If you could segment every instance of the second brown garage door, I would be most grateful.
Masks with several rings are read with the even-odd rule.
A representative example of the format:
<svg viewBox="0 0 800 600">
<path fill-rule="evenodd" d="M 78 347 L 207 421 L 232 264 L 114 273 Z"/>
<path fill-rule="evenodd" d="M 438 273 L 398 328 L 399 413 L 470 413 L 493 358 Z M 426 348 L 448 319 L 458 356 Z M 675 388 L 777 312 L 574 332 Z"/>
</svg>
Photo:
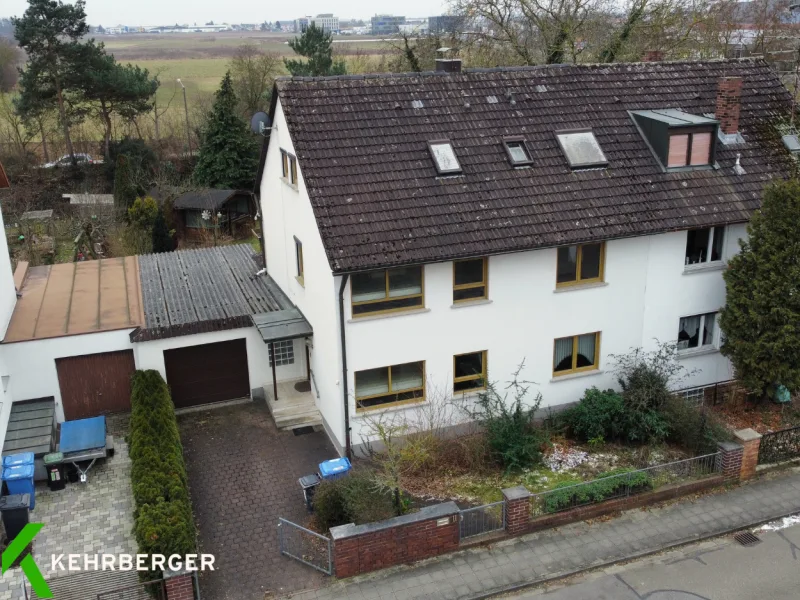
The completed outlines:
<svg viewBox="0 0 800 600">
<path fill-rule="evenodd" d="M 55 359 L 63 407 L 66 419 L 71 420 L 130 410 L 131 376 L 135 369 L 133 350 L 120 351 Z"/>
<path fill-rule="evenodd" d="M 167 379 L 175 406 L 179 408 L 246 397 L 250 394 L 249 376 L 245 338 L 223 342 L 192 346 L 164 351 L 164 356 Z"/>
</svg>

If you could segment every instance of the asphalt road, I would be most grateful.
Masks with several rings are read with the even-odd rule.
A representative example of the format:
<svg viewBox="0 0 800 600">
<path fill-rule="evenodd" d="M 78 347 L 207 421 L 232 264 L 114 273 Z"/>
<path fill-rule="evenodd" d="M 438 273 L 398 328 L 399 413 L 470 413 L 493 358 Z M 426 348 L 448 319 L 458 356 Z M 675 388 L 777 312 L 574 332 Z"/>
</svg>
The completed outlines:
<svg viewBox="0 0 800 600">
<path fill-rule="evenodd" d="M 800 596 L 800 524 L 776 531 L 757 531 L 756 535 L 763 541 L 754 546 L 743 547 L 730 536 L 702 543 L 623 565 L 617 565 L 547 588 L 534 589 L 507 597 L 522 600 L 760 600 L 797 600 Z"/>
</svg>

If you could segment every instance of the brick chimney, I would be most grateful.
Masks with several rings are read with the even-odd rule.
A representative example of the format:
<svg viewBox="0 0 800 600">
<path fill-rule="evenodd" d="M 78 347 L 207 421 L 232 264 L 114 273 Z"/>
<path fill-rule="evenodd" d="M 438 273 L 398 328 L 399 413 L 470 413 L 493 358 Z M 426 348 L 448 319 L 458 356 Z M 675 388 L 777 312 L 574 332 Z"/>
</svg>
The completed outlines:
<svg viewBox="0 0 800 600">
<path fill-rule="evenodd" d="M 647 50 L 642 53 L 641 58 L 641 62 L 659 62 L 663 61 L 664 57 L 664 52 L 660 50 Z"/>
<path fill-rule="evenodd" d="M 719 79 L 717 92 L 715 116 L 720 123 L 721 130 L 725 134 L 735 134 L 738 132 L 740 113 L 740 104 L 742 84 L 742 79 L 739 77 L 723 77 Z"/>
</svg>

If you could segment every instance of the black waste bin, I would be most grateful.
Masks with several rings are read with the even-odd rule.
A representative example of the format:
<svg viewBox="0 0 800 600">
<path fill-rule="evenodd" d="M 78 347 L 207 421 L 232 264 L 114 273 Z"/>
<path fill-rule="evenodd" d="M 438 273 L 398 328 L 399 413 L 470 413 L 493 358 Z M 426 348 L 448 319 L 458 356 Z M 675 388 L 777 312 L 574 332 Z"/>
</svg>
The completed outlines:
<svg viewBox="0 0 800 600">
<path fill-rule="evenodd" d="M 63 490 L 66 486 L 65 471 L 63 463 L 63 453 L 57 452 L 44 455 L 43 460 L 47 476 L 48 488 L 53 491 Z"/>
<path fill-rule="evenodd" d="M 313 497 L 318 486 L 320 484 L 321 480 L 319 476 L 315 474 L 302 476 L 299 480 L 303 493 L 308 511 L 313 513 Z"/>
<path fill-rule="evenodd" d="M 17 494 L 0 497 L 0 513 L 5 529 L 7 538 L 9 542 L 13 540 L 29 522 L 29 508 L 30 498 L 28 494 Z"/>
</svg>

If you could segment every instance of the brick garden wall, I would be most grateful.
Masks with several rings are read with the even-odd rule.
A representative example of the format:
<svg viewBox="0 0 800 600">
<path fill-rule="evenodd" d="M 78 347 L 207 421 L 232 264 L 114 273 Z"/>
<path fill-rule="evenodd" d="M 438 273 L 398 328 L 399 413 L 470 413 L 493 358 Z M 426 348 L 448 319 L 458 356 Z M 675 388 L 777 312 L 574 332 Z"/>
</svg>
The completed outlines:
<svg viewBox="0 0 800 600">
<path fill-rule="evenodd" d="M 380 522 L 356 526 L 352 524 L 332 528 L 334 570 L 337 577 L 343 578 L 432 557 L 457 550 L 459 546 L 459 509 L 455 503 L 449 502 L 425 508 L 418 512 Z"/>
</svg>

